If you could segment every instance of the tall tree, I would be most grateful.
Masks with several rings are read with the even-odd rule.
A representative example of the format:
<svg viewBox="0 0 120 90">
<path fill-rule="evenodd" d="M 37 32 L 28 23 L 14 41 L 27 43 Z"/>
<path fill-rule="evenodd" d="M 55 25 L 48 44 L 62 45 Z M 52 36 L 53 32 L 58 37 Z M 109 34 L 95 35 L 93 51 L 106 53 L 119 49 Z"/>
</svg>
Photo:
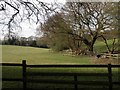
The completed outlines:
<svg viewBox="0 0 120 90">
<path fill-rule="evenodd" d="M 75 32 L 70 34 L 74 35 L 73 34 L 79 37 L 79 40 L 82 40 L 85 45 L 87 46 L 89 51 L 92 52 L 93 52 L 93 48 L 94 44 L 99 37 L 103 37 L 102 33 L 105 31 L 108 31 L 113 29 L 112 25 L 114 21 L 112 15 L 109 13 L 105 11 L 108 10 L 110 3 L 102 3 L 98 2 L 94 3 L 89 3 L 73 2 L 70 2 L 66 3 L 64 10 L 67 18 L 65 18 L 69 20 L 67 21 L 71 23 L 72 30 Z"/>
<path fill-rule="evenodd" d="M 49 39 L 50 38 L 53 45 L 59 45 L 63 43 L 63 39 L 65 45 L 69 46 L 70 49 L 72 49 L 72 51 L 77 53 L 78 55 L 81 51 L 81 46 L 83 42 L 87 47 L 87 48 L 92 55 L 93 53 L 93 48 L 95 43 L 97 39 L 101 37 L 105 42 L 106 44 L 106 40 L 105 33 L 108 32 L 115 32 L 116 26 L 114 14 L 112 13 L 110 13 L 110 8 L 112 8 L 114 9 L 115 5 L 114 3 L 102 3 L 98 2 L 94 3 L 72 2 L 67 2 L 61 11 L 61 13 L 59 13 L 55 14 L 48 18 L 46 22 L 42 25 L 40 26 L 42 26 L 41 30 L 43 30 L 45 35 L 48 35 Z M 115 38 L 113 41 L 113 46 L 114 44 Z M 109 6 L 112 4 L 112 6 L 110 7 Z"/>
</svg>

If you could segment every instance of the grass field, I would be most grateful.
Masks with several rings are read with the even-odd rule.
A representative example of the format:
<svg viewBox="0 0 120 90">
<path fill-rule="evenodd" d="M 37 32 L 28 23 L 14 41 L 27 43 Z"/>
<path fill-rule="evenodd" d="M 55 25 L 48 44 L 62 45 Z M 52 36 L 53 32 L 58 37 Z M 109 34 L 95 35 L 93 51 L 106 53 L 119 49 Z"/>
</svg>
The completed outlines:
<svg viewBox="0 0 120 90">
<path fill-rule="evenodd" d="M 17 46 L 3 45 L 2 48 L 2 62 L 14 62 L 21 63 L 23 59 L 24 60 L 27 60 L 27 64 L 90 64 L 90 57 L 86 56 L 75 56 L 65 55 L 61 53 L 57 53 L 50 51 L 52 50 L 39 48 L 27 47 Z"/>
<path fill-rule="evenodd" d="M 11 63 L 21 63 L 23 59 L 24 60 L 27 60 L 27 64 L 94 64 L 90 62 L 92 58 L 88 56 L 75 56 L 65 55 L 61 53 L 57 53 L 50 51 L 52 50 L 39 48 L 27 47 L 17 46 L 3 45 L 2 48 L 2 62 Z M 44 68 L 40 68 L 38 69 L 28 69 L 28 71 L 39 72 L 97 72 L 107 72 L 107 69 L 88 68 L 83 69 L 77 68 Z M 2 67 L 2 76 L 5 78 L 22 78 L 22 68 L 20 67 Z M 40 84 L 34 84 L 32 83 L 27 86 L 29 87 L 40 88 L 45 86 L 45 87 L 49 88 L 56 87 L 70 87 L 70 85 L 58 85 L 46 84 L 48 85 Z M 20 88 L 22 87 L 22 83 L 18 82 L 3 82 L 3 88 Z M 62 80 L 60 79 L 67 80 L 71 80 L 74 78 L 72 77 L 67 77 L 63 76 L 59 77 L 53 76 L 55 77 L 36 77 L 42 79 L 44 79 L 45 78 L 54 80 L 52 79 Z M 105 77 L 100 78 L 98 77 L 79 77 L 80 80 L 97 80 L 95 79 L 102 80 L 107 80 L 107 77 L 103 78 Z M 118 69 L 114 69 L 112 70 L 113 74 L 113 79 L 114 81 L 118 80 Z M 99 45 L 103 45 L 102 47 L 104 47 L 103 43 L 99 43 L 95 45 L 96 48 L 94 49 L 100 49 Z M 33 78 L 35 77 L 30 77 Z M 60 88 L 59 90 L 61 90 Z"/>
<path fill-rule="evenodd" d="M 94 47 L 94 51 L 98 53 L 105 52 L 107 51 L 107 48 L 105 43 L 103 42 L 105 41 L 96 41 Z M 110 48 L 112 47 L 113 41 L 114 40 L 109 39 L 111 40 L 107 40 L 107 42 Z M 117 38 L 115 43 L 118 43 L 118 39 Z M 118 50 L 118 49 L 117 48 L 117 50 Z"/>
<path fill-rule="evenodd" d="M 83 68 L 85 69 L 81 68 L 36 68 L 38 69 L 34 68 L 32 69 L 28 68 L 27 71 L 28 72 L 59 72 L 64 73 L 62 72 L 75 73 L 104 73 L 108 72 L 107 69 L 108 68 Z M 58 90 L 58 89 L 54 89 L 56 88 L 60 88 L 59 89 L 60 90 L 71 90 L 71 89 L 60 89 L 63 88 L 72 88 L 75 86 L 73 85 L 65 85 L 61 84 L 63 85 L 57 84 L 44 84 L 38 83 L 40 84 L 35 84 L 31 82 L 32 83 L 27 84 L 27 87 L 30 88 L 36 88 L 41 90 L 43 89 L 40 88 L 44 88 L 43 90 Z M 3 78 L 22 78 L 22 68 L 20 67 L 3 67 L 2 70 L 3 70 L 2 72 Z M 34 79 L 45 80 L 43 79 L 52 80 L 74 80 L 74 77 L 72 76 L 39 76 L 35 77 L 31 76 L 32 77 L 27 77 L 28 80 L 28 78 L 30 79 Z M 79 75 L 78 80 L 81 81 L 108 81 L 108 77 L 92 76 L 94 77 L 90 76 L 86 77 L 84 76 L 80 77 Z M 8 82 L 4 81 L 2 85 L 3 88 L 22 88 L 22 82 Z M 119 81 L 120 76 L 119 78 L 119 76 L 118 69 L 112 69 L 113 77 L 112 75 L 113 81 Z M 105 89 L 104 85 L 103 88 L 102 86 L 103 90 L 105 90 Z M 92 89 L 94 86 L 94 88 L 97 87 L 93 85 Z M 99 90 L 101 89 L 97 89 L 95 90 Z M 73 88 L 72 90 L 75 90 Z M 116 90 L 118 89 L 113 89 Z M 83 87 L 85 86 L 81 86 Z M 116 87 L 115 85 L 114 87 Z M 84 89 L 86 90 L 88 89 Z M 92 90 L 91 88 L 90 90 Z M 107 88 L 106 90 L 108 90 Z M 86 85 L 85 87 L 86 88 Z"/>
</svg>

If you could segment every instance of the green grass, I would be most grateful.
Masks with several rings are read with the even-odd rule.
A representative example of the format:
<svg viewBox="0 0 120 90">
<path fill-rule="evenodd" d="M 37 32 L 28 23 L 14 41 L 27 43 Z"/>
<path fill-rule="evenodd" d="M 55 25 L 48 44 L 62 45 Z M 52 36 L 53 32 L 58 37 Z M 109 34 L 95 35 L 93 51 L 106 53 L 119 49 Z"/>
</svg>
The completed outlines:
<svg viewBox="0 0 120 90">
<path fill-rule="evenodd" d="M 34 68 L 29 68 L 28 67 L 27 72 L 63 72 L 61 73 L 65 72 L 74 73 L 72 72 L 83 73 L 106 73 L 107 71 L 107 67 L 106 69 L 104 68 L 83 68 L 85 69 L 81 68 L 36 68 L 38 69 Z M 22 68 L 20 67 L 3 67 L 3 71 L 2 73 L 4 78 L 22 78 Z M 26 85 L 28 86 L 26 87 L 37 88 L 61 88 L 61 87 L 64 88 L 68 88 L 66 87 L 72 88 L 75 86 L 73 85 L 66 85 L 50 84 L 37 84 L 31 83 Z M 45 80 L 43 79 L 52 80 L 74 80 L 74 77 L 72 76 L 58 76 L 60 77 L 56 76 L 39 76 L 35 77 L 31 76 L 32 77 L 26 77 L 30 79 L 33 78 L 31 79 L 36 79 Z M 92 77 L 87 76 L 89 77 L 81 76 L 83 77 L 78 77 L 78 80 L 81 81 L 98 81 L 96 80 L 101 81 L 108 81 L 108 77 L 103 77 L 99 76 L 98 78 L 97 76 L 95 77 L 90 76 Z M 3 82 L 3 83 L 2 87 L 5 88 L 20 88 L 22 87 L 22 83 L 20 82 Z M 113 81 L 117 81 L 119 80 L 118 77 L 118 69 L 114 69 L 112 70 L 113 74 Z M 46 89 L 48 90 L 50 89 Z"/>
<path fill-rule="evenodd" d="M 105 41 L 96 41 L 94 45 L 94 51 L 98 53 L 104 52 L 108 51 L 105 43 L 103 42 Z M 111 40 L 107 40 L 108 45 L 111 49 L 113 41 L 113 40 L 109 39 Z M 117 39 L 115 43 L 118 43 L 118 39 Z"/>
<path fill-rule="evenodd" d="M 61 53 L 57 53 L 53 52 L 49 49 L 38 48 L 28 47 L 17 46 L 3 45 L 2 48 L 2 62 L 8 62 L 21 63 L 23 59 L 24 60 L 27 60 L 27 64 L 90 64 L 90 57 L 86 56 L 75 56 L 65 55 Z"/>
<path fill-rule="evenodd" d="M 3 45 L 2 48 L 2 62 L 11 63 L 21 63 L 23 59 L 24 60 L 27 60 L 27 64 L 92 64 L 90 60 L 91 60 L 91 57 L 87 56 L 76 56 L 64 55 L 61 53 L 57 53 L 53 52 L 49 49 L 35 48 L 31 47 L 13 46 L 7 45 Z M 91 72 L 95 73 L 100 72 L 107 72 L 107 69 L 103 68 L 97 69 L 99 68 L 83 68 L 85 69 L 77 68 L 44 68 L 32 69 L 28 68 L 27 71 L 38 72 L 72 72 L 87 72 L 85 73 Z M 20 67 L 2 67 L 2 74 L 4 78 L 22 78 L 22 68 Z M 37 88 L 44 87 L 44 86 L 48 88 L 56 87 L 70 87 L 70 85 L 65 86 L 63 85 L 59 85 L 53 84 L 55 85 L 45 84 L 34 84 L 32 83 L 28 85 L 28 87 L 32 87 L 30 86 Z M 22 83 L 18 82 L 3 82 L 3 88 L 20 88 L 22 87 Z M 73 77 L 67 77 L 63 76 L 59 77 L 53 76 L 55 77 L 38 77 L 36 78 L 43 79 L 49 79 L 69 80 L 73 80 Z M 107 77 L 103 78 L 105 77 L 97 78 L 99 77 L 80 77 L 77 79 L 82 80 L 94 80 L 98 79 L 99 80 L 103 80 L 107 79 Z M 100 51 L 101 53 L 101 48 L 105 48 L 104 44 L 101 42 L 99 42 L 95 44 L 95 49 Z M 113 79 L 114 81 L 118 80 L 118 69 L 113 69 Z M 35 77 L 30 77 L 33 78 Z M 50 89 L 46 89 L 48 90 Z"/>
<path fill-rule="evenodd" d="M 91 58 L 87 56 L 75 56 L 65 55 L 62 53 L 56 53 L 51 51 L 53 50 L 48 49 L 38 48 L 22 46 L 15 46 L 7 45 L 3 45 L 2 48 L 2 62 L 14 62 L 21 63 L 21 60 L 27 60 L 27 64 L 91 64 L 90 59 L 91 61 Z M 94 51 L 97 53 L 106 52 L 107 50 L 105 43 L 102 41 L 96 41 L 96 42 L 94 46 Z M 113 41 L 114 40 L 107 40 L 109 46 L 111 46 Z"/>
</svg>

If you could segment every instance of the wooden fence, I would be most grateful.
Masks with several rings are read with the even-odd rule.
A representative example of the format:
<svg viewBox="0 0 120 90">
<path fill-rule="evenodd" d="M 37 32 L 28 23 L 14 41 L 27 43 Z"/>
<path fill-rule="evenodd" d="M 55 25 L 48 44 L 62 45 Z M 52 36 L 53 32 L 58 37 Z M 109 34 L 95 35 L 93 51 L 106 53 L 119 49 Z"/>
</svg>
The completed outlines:
<svg viewBox="0 0 120 90">
<path fill-rule="evenodd" d="M 120 82 L 113 82 L 112 79 L 112 68 L 119 68 L 120 66 L 120 65 L 110 65 L 112 64 L 104 65 L 28 65 L 26 64 L 26 60 L 24 60 L 23 59 L 22 64 L 12 63 L 1 63 L 0 65 L 5 66 L 21 66 L 22 68 L 22 79 L 5 78 L 2 78 L 2 81 L 18 81 L 23 82 L 23 90 L 28 90 L 27 87 L 27 83 L 31 83 L 29 82 L 36 83 L 48 83 L 52 84 L 50 83 L 57 84 L 70 84 L 74 85 L 74 90 L 78 90 L 78 85 L 87 85 L 102 86 L 108 86 L 109 90 L 114 90 L 112 89 L 114 84 L 119 85 L 120 85 Z M 107 68 L 108 70 L 108 72 L 106 73 L 71 73 L 65 72 L 67 73 L 63 72 L 29 72 L 28 73 L 27 68 Z M 74 80 L 73 81 L 65 80 L 40 80 L 28 79 L 26 78 L 30 76 L 73 76 L 74 78 Z M 78 81 L 78 76 L 106 76 L 108 77 L 108 81 Z M 4 88 L 3 90 L 5 90 Z M 13 90 L 12 88 L 11 90 Z"/>
</svg>

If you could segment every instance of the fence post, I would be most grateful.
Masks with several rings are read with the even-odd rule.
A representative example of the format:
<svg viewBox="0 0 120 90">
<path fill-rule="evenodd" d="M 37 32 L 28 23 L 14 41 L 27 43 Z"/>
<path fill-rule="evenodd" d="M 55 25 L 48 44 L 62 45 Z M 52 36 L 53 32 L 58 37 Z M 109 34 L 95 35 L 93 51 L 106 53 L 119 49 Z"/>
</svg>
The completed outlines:
<svg viewBox="0 0 120 90">
<path fill-rule="evenodd" d="M 109 84 L 109 90 L 112 90 L 112 75 L 111 64 L 108 64 L 108 72 L 109 76 L 108 74 Z"/>
<path fill-rule="evenodd" d="M 22 60 L 23 68 L 22 67 L 23 71 L 23 90 L 27 90 L 26 87 L 26 60 Z"/>
<path fill-rule="evenodd" d="M 75 90 L 78 90 L 77 81 L 77 75 L 74 75 L 74 79 L 75 83 L 74 86 Z"/>
</svg>

